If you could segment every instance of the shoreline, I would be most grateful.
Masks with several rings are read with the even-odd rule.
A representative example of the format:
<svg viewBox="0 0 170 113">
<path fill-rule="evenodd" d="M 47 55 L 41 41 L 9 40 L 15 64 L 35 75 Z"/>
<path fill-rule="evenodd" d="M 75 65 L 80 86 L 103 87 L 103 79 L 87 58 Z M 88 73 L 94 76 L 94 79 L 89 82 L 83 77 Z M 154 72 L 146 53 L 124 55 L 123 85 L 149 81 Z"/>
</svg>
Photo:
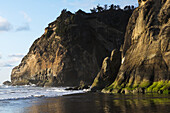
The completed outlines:
<svg viewBox="0 0 170 113">
<path fill-rule="evenodd" d="M 33 113 L 31 112 L 38 113 L 55 113 L 106 113 L 136 113 L 136 111 L 141 111 L 138 113 L 169 113 L 170 111 L 169 107 L 170 105 L 170 95 L 165 95 L 153 94 L 149 95 L 143 94 L 135 95 L 115 94 L 93 93 L 95 92 L 85 92 L 87 93 L 72 94 L 54 97 L 46 97 L 30 99 L 12 100 L 13 101 L 8 100 L 4 101 L 0 101 L 0 112 L 10 113 L 14 113 L 14 111 L 21 113 Z"/>
</svg>

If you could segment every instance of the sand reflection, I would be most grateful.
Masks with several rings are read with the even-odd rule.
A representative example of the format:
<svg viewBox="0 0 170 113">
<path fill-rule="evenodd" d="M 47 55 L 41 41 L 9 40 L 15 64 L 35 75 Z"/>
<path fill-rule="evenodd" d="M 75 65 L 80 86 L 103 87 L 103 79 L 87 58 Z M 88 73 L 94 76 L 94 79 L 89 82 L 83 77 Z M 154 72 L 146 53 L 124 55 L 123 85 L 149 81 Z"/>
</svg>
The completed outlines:
<svg viewBox="0 0 170 113">
<path fill-rule="evenodd" d="M 24 109 L 25 111 L 23 112 L 32 113 L 170 113 L 170 108 L 169 110 L 170 104 L 170 96 L 168 95 L 135 95 L 137 96 L 131 95 L 112 95 L 106 94 L 92 93 L 88 93 L 86 94 L 81 94 L 66 96 L 55 98 L 42 99 L 42 100 L 37 101 L 36 100 L 32 106 Z"/>
</svg>

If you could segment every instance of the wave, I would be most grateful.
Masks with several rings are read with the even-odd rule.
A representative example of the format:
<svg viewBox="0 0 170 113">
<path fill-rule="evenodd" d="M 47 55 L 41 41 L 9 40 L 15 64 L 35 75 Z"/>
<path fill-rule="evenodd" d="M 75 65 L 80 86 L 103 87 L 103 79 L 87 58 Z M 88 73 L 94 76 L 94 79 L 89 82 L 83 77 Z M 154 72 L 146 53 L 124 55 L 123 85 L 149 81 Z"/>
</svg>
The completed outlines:
<svg viewBox="0 0 170 113">
<path fill-rule="evenodd" d="M 0 101 L 9 100 L 27 99 L 34 98 L 52 97 L 54 97 L 66 95 L 79 93 L 83 93 L 88 91 L 89 90 L 84 90 L 70 91 L 66 90 L 65 91 L 66 87 L 43 87 L 27 86 L 0 86 Z"/>
</svg>

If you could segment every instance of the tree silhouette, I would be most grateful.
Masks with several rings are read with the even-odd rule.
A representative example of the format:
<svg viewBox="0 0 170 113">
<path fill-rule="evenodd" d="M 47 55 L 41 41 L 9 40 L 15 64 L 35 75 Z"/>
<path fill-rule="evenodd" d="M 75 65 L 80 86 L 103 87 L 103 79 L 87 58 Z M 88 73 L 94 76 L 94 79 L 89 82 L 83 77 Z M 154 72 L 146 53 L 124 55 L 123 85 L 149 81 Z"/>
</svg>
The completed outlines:
<svg viewBox="0 0 170 113">
<path fill-rule="evenodd" d="M 135 8 L 132 4 L 131 6 L 129 5 L 127 6 L 126 7 L 125 5 L 124 10 L 134 10 Z"/>
<path fill-rule="evenodd" d="M 132 4 L 131 9 L 133 10 L 135 8 Z"/>
<path fill-rule="evenodd" d="M 113 9 L 116 10 L 117 6 L 115 5 L 114 4 Z"/>
<path fill-rule="evenodd" d="M 122 10 L 120 7 L 120 5 L 116 5 L 112 4 L 109 6 L 106 4 L 105 3 L 104 7 L 101 7 L 99 3 L 96 8 L 94 6 L 93 9 L 90 9 L 91 13 L 102 12 L 102 11 L 113 10 Z M 125 12 L 126 11 L 130 10 L 134 10 L 135 8 L 132 4 L 131 6 L 129 5 L 128 5 L 124 7 Z M 109 7 L 109 8 L 108 9 L 108 7 Z"/>
<path fill-rule="evenodd" d="M 106 3 L 104 6 L 104 10 L 107 10 L 107 6 L 108 7 Z"/>
<path fill-rule="evenodd" d="M 112 10 L 114 9 L 114 4 L 112 4 L 109 6 L 111 11 Z"/>
<path fill-rule="evenodd" d="M 102 12 L 103 10 L 103 8 L 99 5 L 98 4 L 96 10 L 97 8 L 98 12 Z"/>
<path fill-rule="evenodd" d="M 125 5 L 124 10 L 129 10 L 127 5 L 126 7 Z"/>
<path fill-rule="evenodd" d="M 94 6 L 93 9 L 90 9 L 91 13 L 96 13 L 97 11 L 97 10 Z"/>
<path fill-rule="evenodd" d="M 116 9 L 119 10 L 120 8 L 121 10 L 120 5 L 116 5 Z"/>
</svg>

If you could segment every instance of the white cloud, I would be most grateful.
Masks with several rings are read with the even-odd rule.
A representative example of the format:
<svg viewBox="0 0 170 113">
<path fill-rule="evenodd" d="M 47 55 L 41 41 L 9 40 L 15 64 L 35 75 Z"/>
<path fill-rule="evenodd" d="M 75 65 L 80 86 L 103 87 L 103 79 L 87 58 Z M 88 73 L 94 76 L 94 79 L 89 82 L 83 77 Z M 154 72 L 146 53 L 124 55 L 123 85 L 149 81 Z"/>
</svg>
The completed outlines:
<svg viewBox="0 0 170 113">
<path fill-rule="evenodd" d="M 21 61 L 22 58 L 19 58 L 15 57 L 11 59 L 6 61 L 0 61 L 0 67 L 12 67 L 16 64 L 14 63 L 19 63 L 17 62 Z"/>
<path fill-rule="evenodd" d="M 0 60 L 0 67 L 13 67 L 17 64 L 15 63 L 19 63 L 22 59 L 24 56 L 24 54 L 11 54 L 13 55 L 9 55 L 7 56 L 11 59 L 7 60 L 2 60 L 4 61 Z"/>
<path fill-rule="evenodd" d="M 0 31 L 9 31 L 11 28 L 12 27 L 10 23 L 4 18 L 0 16 Z"/>
<path fill-rule="evenodd" d="M 32 20 L 28 15 L 26 12 L 22 11 L 21 10 L 21 14 L 25 17 L 24 18 L 27 22 L 31 22 Z"/>
<path fill-rule="evenodd" d="M 16 31 L 29 31 L 30 29 L 29 23 L 26 23 L 16 28 Z"/>
<path fill-rule="evenodd" d="M 0 58 L 1 60 L 2 56 L 0 53 Z"/>
<path fill-rule="evenodd" d="M 18 53 L 20 54 L 12 54 L 7 56 L 10 57 L 15 57 L 20 58 L 24 57 L 25 54 Z"/>
<path fill-rule="evenodd" d="M 18 62 L 21 61 L 21 60 L 24 56 L 24 54 L 19 53 L 17 54 L 8 55 L 9 59 L 10 57 L 11 59 L 7 61 L 7 64 L 13 64 Z"/>
</svg>

